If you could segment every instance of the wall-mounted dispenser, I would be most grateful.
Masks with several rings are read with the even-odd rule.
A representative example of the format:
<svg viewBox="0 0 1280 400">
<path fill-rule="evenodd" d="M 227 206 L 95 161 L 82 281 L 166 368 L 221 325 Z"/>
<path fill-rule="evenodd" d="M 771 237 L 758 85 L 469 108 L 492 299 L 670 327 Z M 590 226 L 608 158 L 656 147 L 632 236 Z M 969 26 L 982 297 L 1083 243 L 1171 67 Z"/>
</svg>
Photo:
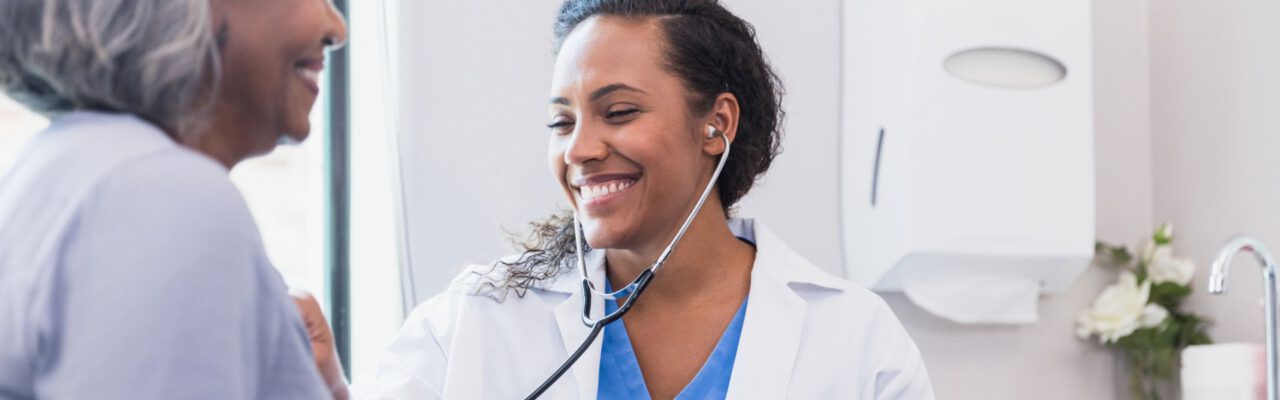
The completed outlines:
<svg viewBox="0 0 1280 400">
<path fill-rule="evenodd" d="M 948 311 L 931 309 L 950 300 L 915 298 L 911 286 L 934 288 L 980 282 L 1030 282 L 1034 295 L 1063 291 L 1092 260 L 1095 219 L 1092 98 L 1091 13 L 1089 2 L 1062 0 L 981 0 L 960 2 L 936 0 L 849 0 L 845 2 L 843 112 L 841 171 L 845 261 L 848 278 L 880 292 L 906 290 L 916 303 L 941 315 Z M 979 317 L 964 322 L 1011 322 Z M 992 291 L 975 285 L 973 293 Z"/>
</svg>

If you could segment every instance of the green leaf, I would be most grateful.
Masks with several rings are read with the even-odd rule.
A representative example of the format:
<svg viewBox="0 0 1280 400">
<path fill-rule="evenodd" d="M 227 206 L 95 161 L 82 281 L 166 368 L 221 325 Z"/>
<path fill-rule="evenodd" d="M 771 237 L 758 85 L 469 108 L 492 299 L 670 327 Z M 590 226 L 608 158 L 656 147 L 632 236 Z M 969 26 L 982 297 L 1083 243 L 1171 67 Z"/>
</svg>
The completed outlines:
<svg viewBox="0 0 1280 400">
<path fill-rule="evenodd" d="M 1154 329 L 1150 328 L 1137 329 L 1129 335 L 1119 339 L 1116 344 L 1127 350 L 1132 350 L 1136 352 L 1135 356 L 1141 356 L 1148 349 L 1152 347 L 1156 339 L 1156 333 Z"/>
<path fill-rule="evenodd" d="M 1180 342 L 1181 347 L 1185 348 L 1187 346 L 1194 345 L 1211 344 L 1212 340 L 1207 333 L 1209 323 L 1202 318 L 1192 315 L 1188 315 L 1184 317 L 1185 319 L 1185 325 Z"/>
<path fill-rule="evenodd" d="M 1163 323 L 1156 327 L 1156 335 L 1153 343 L 1153 347 L 1160 348 L 1173 348 L 1177 347 L 1178 341 L 1181 336 L 1184 326 L 1183 322 L 1175 318 L 1168 318 Z"/>
<path fill-rule="evenodd" d="M 1207 332 L 1202 331 L 1198 331 L 1191 335 L 1190 339 L 1187 341 L 1187 345 L 1200 345 L 1211 344 L 1213 343 L 1212 339 L 1208 336 Z"/>
<path fill-rule="evenodd" d="M 1172 378 L 1175 372 L 1176 357 L 1178 353 L 1176 348 L 1170 347 L 1158 347 L 1152 349 L 1152 359 L 1153 375 L 1158 378 L 1165 379 Z"/>
<path fill-rule="evenodd" d="M 1095 243 L 1095 252 L 1099 257 L 1100 262 L 1114 266 L 1124 266 L 1132 263 L 1133 257 L 1129 250 L 1123 246 L 1116 246 L 1103 242 L 1099 241 Z"/>
<path fill-rule="evenodd" d="M 1190 287 L 1181 285 L 1171 282 L 1162 282 L 1152 286 L 1150 294 L 1150 301 L 1171 310 L 1175 309 L 1192 291 Z"/>
</svg>

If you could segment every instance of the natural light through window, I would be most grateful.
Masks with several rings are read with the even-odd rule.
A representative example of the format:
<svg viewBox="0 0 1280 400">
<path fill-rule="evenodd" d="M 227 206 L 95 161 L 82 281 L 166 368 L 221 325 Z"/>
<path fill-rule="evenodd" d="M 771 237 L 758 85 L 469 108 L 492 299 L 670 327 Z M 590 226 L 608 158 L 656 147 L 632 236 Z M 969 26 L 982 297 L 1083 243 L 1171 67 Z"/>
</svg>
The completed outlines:
<svg viewBox="0 0 1280 400">
<path fill-rule="evenodd" d="M 256 221 L 270 259 L 291 287 L 305 289 L 322 300 L 325 293 L 324 262 L 323 164 L 324 102 L 318 100 L 312 114 L 312 133 L 304 143 L 280 145 L 270 154 L 242 162 L 232 172 L 231 177 L 244 196 Z"/>
<path fill-rule="evenodd" d="M 393 196 L 398 193 L 396 142 L 393 138 L 396 127 L 398 104 L 396 96 L 399 92 L 394 86 L 397 61 L 393 43 L 397 31 L 394 23 L 396 0 L 350 1 L 351 41 L 351 95 L 352 115 L 351 154 L 351 278 L 352 376 L 358 381 L 366 378 L 375 371 L 377 361 L 404 321 L 404 308 L 400 272 L 401 263 L 397 231 L 401 217 L 395 210 L 399 204 Z"/>
</svg>

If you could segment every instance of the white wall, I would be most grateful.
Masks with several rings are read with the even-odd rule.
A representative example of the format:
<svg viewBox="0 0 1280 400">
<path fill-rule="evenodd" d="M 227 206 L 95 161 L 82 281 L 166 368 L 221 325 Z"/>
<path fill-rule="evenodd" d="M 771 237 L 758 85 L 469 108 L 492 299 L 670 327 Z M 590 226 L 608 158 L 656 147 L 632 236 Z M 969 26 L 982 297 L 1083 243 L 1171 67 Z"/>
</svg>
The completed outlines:
<svg viewBox="0 0 1280 400">
<path fill-rule="evenodd" d="M 1198 291 L 1187 301 L 1191 308 L 1212 317 L 1217 323 L 1209 332 L 1219 342 L 1249 341 L 1262 344 L 1263 332 L 1259 268 L 1247 256 L 1236 262 L 1228 283 L 1230 291 L 1226 296 L 1211 296 L 1204 291 L 1211 259 L 1227 236 L 1251 231 L 1275 250 L 1280 250 L 1280 115 L 1280 24 L 1280 2 L 1184 2 L 1152 1 L 1151 6 L 1152 115 L 1154 136 L 1154 210 L 1156 219 L 1174 221 L 1181 252 L 1199 261 L 1200 273 L 1193 284 Z"/>
<path fill-rule="evenodd" d="M 785 7 L 771 0 L 726 0 L 727 7 L 736 14 L 753 24 L 766 54 L 785 85 L 784 109 L 787 113 L 782 152 L 763 179 L 742 202 L 737 215 L 756 218 L 812 262 L 838 276 L 843 276 L 839 205 L 839 156 L 841 69 L 841 5 L 839 0 L 814 0 L 786 3 Z"/>
<path fill-rule="evenodd" d="M 488 263 L 496 257 L 514 252 L 503 231 L 524 232 L 527 222 L 549 215 L 563 204 L 562 195 L 550 173 L 546 161 L 547 121 L 546 110 L 553 59 L 551 28 L 559 0 L 511 0 L 503 1 L 401 1 L 400 21 L 402 109 L 401 157 L 406 164 L 405 173 L 409 249 L 419 302 L 440 291 L 467 263 Z"/>
</svg>

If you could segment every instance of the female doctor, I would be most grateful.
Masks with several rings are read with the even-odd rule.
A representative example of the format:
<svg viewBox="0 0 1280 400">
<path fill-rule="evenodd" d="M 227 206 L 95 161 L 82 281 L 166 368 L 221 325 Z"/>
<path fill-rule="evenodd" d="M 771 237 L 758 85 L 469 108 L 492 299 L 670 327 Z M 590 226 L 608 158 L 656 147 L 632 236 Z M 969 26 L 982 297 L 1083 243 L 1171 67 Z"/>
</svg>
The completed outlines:
<svg viewBox="0 0 1280 400">
<path fill-rule="evenodd" d="M 713 0 L 569 0 L 562 6 L 556 25 L 557 52 L 549 108 L 548 159 L 553 178 L 571 203 L 588 249 L 583 265 L 595 291 L 625 288 L 660 258 L 691 213 L 689 225 L 674 250 L 626 315 L 608 326 L 563 376 L 548 385 L 542 399 L 726 398 L 777 399 L 931 399 L 933 394 L 919 351 L 885 303 L 870 292 L 824 272 L 787 247 L 759 221 L 727 218 L 731 207 L 745 195 L 779 152 L 782 90 L 749 25 Z M 576 255 L 574 217 L 563 216 L 538 224 L 525 253 L 462 273 L 447 291 L 416 308 L 381 361 L 374 379 L 353 388 L 356 398 L 522 399 L 541 385 L 593 332 L 583 321 L 584 289 Z M 600 318 L 628 300 L 625 292 L 612 302 L 595 295 L 590 303 L 591 318 Z M 713 184 L 703 208 L 696 207 L 705 187 Z M 720 157 L 732 147 L 716 180 Z"/>
</svg>

